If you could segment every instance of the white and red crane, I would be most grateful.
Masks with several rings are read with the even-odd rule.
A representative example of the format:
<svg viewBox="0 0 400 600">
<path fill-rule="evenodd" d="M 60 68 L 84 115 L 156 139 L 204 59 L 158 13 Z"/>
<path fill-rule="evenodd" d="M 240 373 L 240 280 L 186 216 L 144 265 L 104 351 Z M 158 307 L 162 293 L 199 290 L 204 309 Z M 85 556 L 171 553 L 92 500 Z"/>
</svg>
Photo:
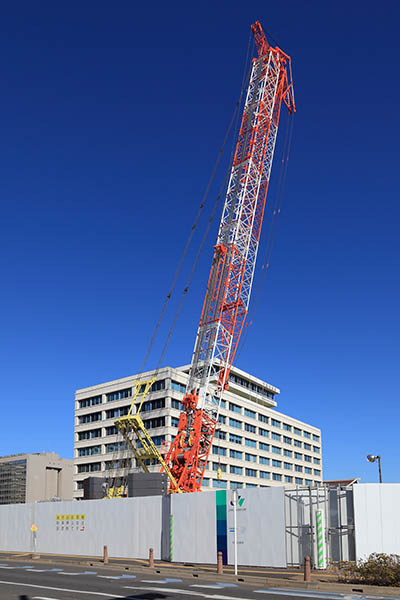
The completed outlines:
<svg viewBox="0 0 400 600">
<path fill-rule="evenodd" d="M 253 58 L 249 82 L 217 239 L 194 348 L 177 434 L 165 456 L 160 455 L 141 425 L 131 414 L 115 423 L 129 443 L 127 433 L 133 428 L 144 446 L 148 446 L 147 456 L 160 459 L 162 470 L 166 471 L 170 479 L 170 492 L 195 492 L 200 490 L 217 424 L 222 394 L 228 387 L 229 375 L 248 311 L 258 249 L 282 103 L 286 105 L 290 113 L 295 113 L 295 106 L 290 57 L 277 46 L 270 45 L 258 21 L 252 27 L 258 56 Z"/>
</svg>

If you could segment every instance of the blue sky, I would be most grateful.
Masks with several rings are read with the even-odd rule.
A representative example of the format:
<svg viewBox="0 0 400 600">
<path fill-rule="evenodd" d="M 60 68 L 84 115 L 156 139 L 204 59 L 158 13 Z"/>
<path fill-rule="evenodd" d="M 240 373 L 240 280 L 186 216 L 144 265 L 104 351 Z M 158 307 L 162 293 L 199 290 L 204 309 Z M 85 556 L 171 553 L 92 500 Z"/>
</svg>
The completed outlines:
<svg viewBox="0 0 400 600">
<path fill-rule="evenodd" d="M 397 458 L 400 269 L 398 156 L 399 122 L 398 112 L 399 10 L 396 2 L 286 2 L 281 5 L 253 0 L 246 2 L 225 1 L 200 3 L 72 2 L 68 4 L 19 2 L 3 6 L 0 22 L 0 75 L 2 83 L 0 155 L 0 264 L 2 283 L 0 322 L 0 351 L 3 430 L 0 453 L 53 450 L 72 458 L 74 389 L 137 372 L 213 166 L 240 90 L 251 23 L 258 19 L 292 57 L 297 109 L 284 201 L 270 268 L 253 324 L 236 365 L 281 388 L 278 410 L 322 428 L 325 478 L 361 477 L 363 481 L 376 481 L 378 469 L 364 460 L 367 453 L 381 453 L 384 480 L 399 481 Z M 173 366 L 189 363 L 216 232 L 215 222 L 164 362 Z M 200 238 L 199 232 L 184 268 L 175 298 L 147 366 L 155 366 Z M 229 156 L 223 159 L 199 228 L 203 230 Z M 275 164 L 269 203 L 273 202 L 279 170 Z M 265 226 L 262 247 L 267 243 Z"/>
</svg>

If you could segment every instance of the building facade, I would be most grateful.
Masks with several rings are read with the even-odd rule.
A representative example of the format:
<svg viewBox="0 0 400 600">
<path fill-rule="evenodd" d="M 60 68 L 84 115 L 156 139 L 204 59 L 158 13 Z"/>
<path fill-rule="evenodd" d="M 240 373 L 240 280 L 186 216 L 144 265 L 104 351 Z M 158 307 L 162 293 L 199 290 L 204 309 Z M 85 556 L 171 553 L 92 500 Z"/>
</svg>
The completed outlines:
<svg viewBox="0 0 400 600">
<path fill-rule="evenodd" d="M 72 459 L 63 459 L 56 453 L 35 453 L 33 454 L 20 454 L 0 457 L 0 504 L 11 504 L 50 500 L 55 499 L 70 500 L 73 496 L 73 473 L 74 467 Z"/>
<path fill-rule="evenodd" d="M 217 430 L 203 481 L 203 489 L 220 488 L 261 487 L 275 485 L 318 485 L 322 483 L 322 450 L 320 429 L 278 412 L 276 399 L 280 393 L 279 389 L 237 368 L 231 368 L 229 389 L 224 393 Z M 75 397 L 74 468 L 74 498 L 83 497 L 83 480 L 90 476 L 98 476 L 114 479 L 138 468 L 134 459 L 114 426 L 114 420 L 128 413 L 138 375 L 124 378 L 77 390 Z M 187 382 L 189 366 L 176 368 L 168 367 L 142 374 L 140 380 L 150 379 L 156 374 L 156 380 L 142 407 L 141 416 L 157 447 L 168 445 L 176 435 L 181 405 Z M 159 470 L 156 465 L 149 470 Z"/>
</svg>

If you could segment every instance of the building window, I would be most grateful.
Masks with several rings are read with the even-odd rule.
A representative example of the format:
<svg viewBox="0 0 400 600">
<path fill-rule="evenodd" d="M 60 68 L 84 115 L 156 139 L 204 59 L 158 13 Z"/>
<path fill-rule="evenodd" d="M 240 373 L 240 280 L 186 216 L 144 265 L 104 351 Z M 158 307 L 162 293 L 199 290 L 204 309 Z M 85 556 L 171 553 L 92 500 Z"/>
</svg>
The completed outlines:
<svg viewBox="0 0 400 600">
<path fill-rule="evenodd" d="M 298 477 L 295 478 L 295 483 L 298 485 L 302 485 L 303 483 L 303 479 Z"/>
<path fill-rule="evenodd" d="M 320 463 L 320 459 L 316 457 L 314 457 L 313 460 L 314 464 L 315 464 L 319 465 Z"/>
<path fill-rule="evenodd" d="M 282 481 L 282 475 L 274 473 L 272 475 L 272 479 L 276 481 Z"/>
<path fill-rule="evenodd" d="M 224 432 L 220 430 L 216 430 L 215 434 L 215 438 L 218 439 L 222 440 L 226 440 L 226 432 Z"/>
<path fill-rule="evenodd" d="M 303 467 L 300 465 L 295 465 L 295 471 L 297 472 L 301 472 L 303 471 Z"/>
<path fill-rule="evenodd" d="M 283 424 L 282 426 L 285 431 L 287 431 L 291 432 L 292 430 L 292 426 L 288 424 L 284 423 Z"/>
<path fill-rule="evenodd" d="M 283 436 L 283 442 L 290 445 L 292 444 L 292 439 L 286 436 Z"/>
<path fill-rule="evenodd" d="M 146 412 L 157 409 L 166 407 L 165 406 L 165 400 L 163 397 L 162 399 L 158 399 L 146 402 L 142 405 L 141 412 Z M 135 406 L 137 411 L 140 403 L 141 402 L 137 402 Z"/>
<path fill-rule="evenodd" d="M 165 418 L 164 416 L 162 417 L 157 417 L 149 419 L 144 420 L 143 422 L 146 429 L 152 429 L 161 427 L 165 427 Z"/>
<path fill-rule="evenodd" d="M 78 465 L 78 473 L 91 472 L 101 471 L 101 464 L 102 463 L 98 462 L 96 463 L 92 463 L 88 464 Z"/>
<path fill-rule="evenodd" d="M 227 481 L 225 480 L 213 479 L 212 482 L 213 489 L 214 488 L 226 489 L 227 487 Z"/>
<path fill-rule="evenodd" d="M 307 455 L 304 455 L 304 461 L 307 462 L 312 462 L 312 457 Z"/>
<path fill-rule="evenodd" d="M 309 467 L 304 467 L 304 472 L 307 474 L 312 474 L 312 469 Z"/>
<path fill-rule="evenodd" d="M 271 434 L 271 438 L 277 441 L 281 441 L 281 435 L 273 432 Z"/>
<path fill-rule="evenodd" d="M 96 446 L 92 446 L 78 449 L 78 457 L 96 455 L 101 453 L 101 447 L 102 446 L 98 445 Z"/>
<path fill-rule="evenodd" d="M 302 445 L 302 442 L 299 441 L 295 439 L 293 441 L 295 447 L 300 447 L 301 449 Z"/>
<path fill-rule="evenodd" d="M 106 427 L 106 436 L 111 435 L 116 435 L 118 432 L 117 428 L 114 426 L 108 426 L 110 427 Z M 100 429 L 99 431 L 101 431 Z"/>
<path fill-rule="evenodd" d="M 79 424 L 82 424 L 94 422 L 101 420 L 102 420 L 102 413 L 100 412 L 95 412 L 97 413 L 86 414 L 88 415 L 83 415 L 79 417 Z"/>
<path fill-rule="evenodd" d="M 186 386 L 180 383 L 175 381 L 171 381 L 171 389 L 180 393 L 184 394 L 186 391 Z"/>
<path fill-rule="evenodd" d="M 232 443 L 242 444 L 242 437 L 239 436 L 235 434 L 229 434 L 229 441 Z"/>
<path fill-rule="evenodd" d="M 319 476 L 321 475 L 321 471 L 317 469 L 314 469 L 314 474 L 315 476 Z"/>
<path fill-rule="evenodd" d="M 259 477 L 263 479 L 270 479 L 270 472 L 263 471 L 259 471 Z"/>
<path fill-rule="evenodd" d="M 284 462 L 284 469 L 289 470 L 293 469 L 292 468 L 292 464 L 287 462 Z"/>
<path fill-rule="evenodd" d="M 320 441 L 320 437 L 318 435 L 314 434 L 313 433 L 312 438 L 313 440 L 318 442 Z"/>
<path fill-rule="evenodd" d="M 256 434 L 256 427 L 247 423 L 245 423 L 245 431 Z"/>
<path fill-rule="evenodd" d="M 239 451 L 231 449 L 229 454 L 231 458 L 239 460 L 242 460 L 242 457 L 243 453 Z"/>
<path fill-rule="evenodd" d="M 242 425 L 241 421 L 231 418 L 229 418 L 229 426 L 234 427 L 240 429 L 242 429 Z"/>
<path fill-rule="evenodd" d="M 251 418 L 255 419 L 256 417 L 256 413 L 253 411 L 247 408 L 244 408 L 244 415 Z"/>
<path fill-rule="evenodd" d="M 91 430 L 78 433 L 78 439 L 79 441 L 91 439 L 99 437 L 101 437 L 101 429 L 93 429 L 95 430 Z"/>
<path fill-rule="evenodd" d="M 210 482 L 209 478 L 207 478 L 203 477 L 201 486 L 204 487 L 209 487 L 209 480 Z"/>
<path fill-rule="evenodd" d="M 260 456 L 259 457 L 259 464 L 269 465 L 270 463 L 270 459 L 266 457 Z"/>
<path fill-rule="evenodd" d="M 242 467 L 241 467 L 234 465 L 230 465 L 230 472 L 231 474 L 235 474 L 242 475 L 243 470 Z"/>
<path fill-rule="evenodd" d="M 240 406 L 235 404 L 231 402 L 229 402 L 229 410 L 236 413 L 240 414 L 242 413 L 241 408 Z"/>
<path fill-rule="evenodd" d="M 249 462 L 253 462 L 255 463 L 257 462 L 256 457 L 257 456 L 252 454 L 246 453 L 245 454 L 245 460 Z"/>
<path fill-rule="evenodd" d="M 257 488 L 257 484 L 247 483 L 246 484 L 246 488 Z"/>
<path fill-rule="evenodd" d="M 315 446 L 313 446 L 313 449 L 315 453 L 319 453 L 320 452 L 320 448 Z"/>
<path fill-rule="evenodd" d="M 259 449 L 265 451 L 270 451 L 270 445 L 262 442 L 259 442 Z"/>
<path fill-rule="evenodd" d="M 122 451 L 123 450 L 128 449 L 128 447 L 127 443 L 123 441 L 118 441 L 120 442 L 115 442 L 106 444 L 105 447 L 105 451 L 106 453 Z"/>
<path fill-rule="evenodd" d="M 288 457 L 292 457 L 292 453 L 293 454 L 291 450 L 285 449 L 284 450 L 284 455 Z"/>
<path fill-rule="evenodd" d="M 226 408 L 226 401 L 222 399 L 220 401 L 220 408 Z"/>
<path fill-rule="evenodd" d="M 165 435 L 159 435 L 157 436 L 152 436 L 152 439 L 153 443 L 157 446 L 161 446 L 162 444 L 165 440 Z"/>
<path fill-rule="evenodd" d="M 181 410 L 182 407 L 182 403 L 180 401 L 173 399 L 171 399 L 171 407 L 174 409 Z"/>
<path fill-rule="evenodd" d="M 111 409 L 106 411 L 106 419 L 111 419 L 120 417 L 125 416 L 128 414 L 130 406 L 126 406 L 126 407 L 117 408 L 115 409 Z"/>
<path fill-rule="evenodd" d="M 272 446 L 272 451 L 273 453 L 281 455 L 281 448 L 274 446 Z"/>
<path fill-rule="evenodd" d="M 304 443 L 303 445 L 305 450 L 311 451 L 311 445 L 305 442 Z"/>
<path fill-rule="evenodd" d="M 301 429 L 294 427 L 294 433 L 297 435 L 301 435 L 302 433 Z"/>
<path fill-rule="evenodd" d="M 107 402 L 114 401 L 130 397 L 132 396 L 132 391 L 131 387 L 126 389 L 120 390 L 106 394 L 106 396 Z"/>
<path fill-rule="evenodd" d="M 79 401 L 79 409 L 97 405 L 102 403 L 102 396 L 100 395 L 84 399 Z"/>
<path fill-rule="evenodd" d="M 249 447 L 256 448 L 256 441 L 248 438 L 245 438 L 245 445 Z"/>
<path fill-rule="evenodd" d="M 291 476 L 285 475 L 284 478 L 285 483 L 292 483 L 293 481 L 293 477 Z"/>
<path fill-rule="evenodd" d="M 255 469 L 247 468 L 246 467 L 245 472 L 246 476 L 251 477 L 257 477 L 257 471 Z"/>
<path fill-rule="evenodd" d="M 173 427 L 177 428 L 179 424 L 179 418 L 177 417 L 172 416 L 171 419 L 171 427 Z"/>
<path fill-rule="evenodd" d="M 226 422 L 226 417 L 220 414 L 218 417 L 218 423 L 223 424 L 227 423 Z"/>
<path fill-rule="evenodd" d="M 258 414 L 258 420 L 266 424 L 270 423 L 269 422 L 269 417 L 266 416 L 261 414 Z"/>
<path fill-rule="evenodd" d="M 224 474 L 227 470 L 227 466 L 226 464 L 213 462 L 212 465 L 212 470 L 214 471 L 218 471 L 219 468 Z"/>
<path fill-rule="evenodd" d="M 305 438 L 310 439 L 311 439 L 311 434 L 309 432 L 305 431 L 304 430 L 303 434 Z"/>
<path fill-rule="evenodd" d="M 281 422 L 273 418 L 271 420 L 271 425 L 278 428 L 281 428 Z"/>
<path fill-rule="evenodd" d="M 269 432 L 266 430 L 259 427 L 258 430 L 259 435 L 264 436 L 262 437 L 267 437 L 268 439 L 269 435 Z"/>
<path fill-rule="evenodd" d="M 305 479 L 305 485 L 312 485 L 312 480 L 308 479 Z"/>
<path fill-rule="evenodd" d="M 295 452 L 294 455 L 295 459 L 301 460 L 303 459 L 303 455 L 301 453 Z"/>
<path fill-rule="evenodd" d="M 272 466 L 275 467 L 281 468 L 282 466 L 282 462 L 278 460 L 274 459 L 272 459 Z"/>
<path fill-rule="evenodd" d="M 243 487 L 243 483 L 242 482 L 238 482 L 232 481 L 230 483 L 230 489 L 241 489 Z"/>
<path fill-rule="evenodd" d="M 222 456 L 226 456 L 226 448 L 221 447 L 213 445 L 212 448 L 212 453 L 218 455 Z"/>
</svg>

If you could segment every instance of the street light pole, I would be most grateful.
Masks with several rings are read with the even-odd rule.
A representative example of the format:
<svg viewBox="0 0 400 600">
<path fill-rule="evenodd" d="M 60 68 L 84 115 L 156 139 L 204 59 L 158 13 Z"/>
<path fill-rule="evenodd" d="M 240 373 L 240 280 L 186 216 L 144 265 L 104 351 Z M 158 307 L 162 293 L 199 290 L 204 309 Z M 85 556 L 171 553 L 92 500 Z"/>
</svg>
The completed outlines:
<svg viewBox="0 0 400 600">
<path fill-rule="evenodd" d="M 381 458 L 378 454 L 377 458 L 378 462 L 379 474 L 379 482 L 382 483 L 382 479 L 381 462 Z"/>
<path fill-rule="evenodd" d="M 381 456 L 379 455 L 367 455 L 367 460 L 372 463 L 373 462 L 378 461 L 379 477 L 379 483 L 382 483 L 382 479 L 381 462 Z"/>
</svg>

